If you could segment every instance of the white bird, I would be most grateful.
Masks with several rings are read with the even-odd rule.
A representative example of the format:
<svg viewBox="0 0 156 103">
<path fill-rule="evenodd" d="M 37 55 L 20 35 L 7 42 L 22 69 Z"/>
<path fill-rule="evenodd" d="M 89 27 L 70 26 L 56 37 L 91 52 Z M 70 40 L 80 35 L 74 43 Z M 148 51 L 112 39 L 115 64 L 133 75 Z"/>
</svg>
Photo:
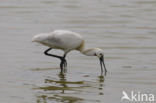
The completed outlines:
<svg viewBox="0 0 156 103">
<path fill-rule="evenodd" d="M 71 31 L 63 30 L 55 30 L 55 31 L 48 33 L 42 33 L 34 36 L 32 39 L 33 42 L 37 42 L 49 47 L 50 48 L 45 51 L 44 50 L 44 54 L 50 56 L 55 57 L 60 59 L 61 60 L 60 67 L 62 72 L 63 68 L 67 66 L 67 62 L 65 58 L 68 52 L 70 52 L 72 50 L 77 50 L 81 52 L 83 54 L 89 56 L 97 56 L 99 58 L 101 67 L 101 73 L 103 73 L 103 65 L 105 69 L 105 76 L 107 71 L 105 66 L 103 56 L 104 58 L 103 50 L 99 48 L 95 48 L 87 49 L 84 48 L 85 42 L 81 35 L 77 33 Z M 53 55 L 55 54 L 50 54 L 47 52 L 51 50 L 52 49 L 60 49 L 64 51 L 64 55 L 63 56 Z"/>
</svg>

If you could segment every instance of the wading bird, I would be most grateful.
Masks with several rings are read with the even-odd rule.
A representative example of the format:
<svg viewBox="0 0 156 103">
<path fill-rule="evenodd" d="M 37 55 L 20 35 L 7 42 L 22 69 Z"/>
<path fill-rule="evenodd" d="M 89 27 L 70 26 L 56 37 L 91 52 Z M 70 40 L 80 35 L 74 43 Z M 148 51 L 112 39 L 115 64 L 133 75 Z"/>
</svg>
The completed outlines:
<svg viewBox="0 0 156 103">
<path fill-rule="evenodd" d="M 65 58 L 68 52 L 70 52 L 72 50 L 77 50 L 81 52 L 83 54 L 89 56 L 97 56 L 99 59 L 101 67 L 101 74 L 103 74 L 103 66 L 105 70 L 105 76 L 107 71 L 104 63 L 104 57 L 103 50 L 99 48 L 95 48 L 85 49 L 84 47 L 85 43 L 81 35 L 77 33 L 71 31 L 63 30 L 55 30 L 55 31 L 48 33 L 42 33 L 34 36 L 32 39 L 33 42 L 37 42 L 44 45 L 49 47 L 49 49 L 45 50 L 44 53 L 45 55 L 55 57 L 60 59 L 61 61 L 60 65 L 61 71 L 61 73 L 66 66 L 67 66 L 67 62 Z M 49 54 L 48 52 L 53 49 L 60 49 L 64 51 L 64 55 L 62 56 L 55 55 L 53 54 Z"/>
</svg>

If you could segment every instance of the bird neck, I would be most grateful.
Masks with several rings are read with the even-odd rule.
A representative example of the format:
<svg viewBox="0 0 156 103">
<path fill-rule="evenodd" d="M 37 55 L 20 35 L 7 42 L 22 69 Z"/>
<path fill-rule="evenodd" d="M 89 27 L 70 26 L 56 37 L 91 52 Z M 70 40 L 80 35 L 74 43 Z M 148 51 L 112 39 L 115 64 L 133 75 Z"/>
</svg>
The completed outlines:
<svg viewBox="0 0 156 103">
<path fill-rule="evenodd" d="M 80 52 L 84 50 L 85 41 L 83 40 L 80 45 L 80 46 L 77 47 L 76 50 L 80 51 Z"/>
<path fill-rule="evenodd" d="M 95 48 L 92 48 L 88 49 L 84 49 L 81 51 L 80 52 L 85 55 L 90 56 L 95 56 Z"/>
<path fill-rule="evenodd" d="M 89 56 L 95 56 L 96 48 L 85 49 L 85 44 L 84 40 L 83 40 L 80 45 L 77 49 L 79 51 L 83 54 Z"/>
</svg>

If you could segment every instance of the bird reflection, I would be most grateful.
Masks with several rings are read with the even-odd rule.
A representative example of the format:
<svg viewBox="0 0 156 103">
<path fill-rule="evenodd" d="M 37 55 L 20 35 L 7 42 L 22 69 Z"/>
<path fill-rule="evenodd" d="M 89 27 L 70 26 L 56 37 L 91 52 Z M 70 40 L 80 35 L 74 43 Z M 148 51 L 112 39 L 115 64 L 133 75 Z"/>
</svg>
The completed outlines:
<svg viewBox="0 0 156 103">
<path fill-rule="evenodd" d="M 104 81 L 105 80 L 103 75 L 102 75 L 98 77 L 99 79 L 98 78 L 99 84 L 99 91 L 100 89 L 99 95 L 103 95 L 103 93 Z"/>
<path fill-rule="evenodd" d="M 103 89 L 104 87 L 104 76 L 98 76 L 96 82 L 90 81 L 68 81 L 66 77 L 68 76 L 64 73 L 60 72 L 58 75 L 58 79 L 49 77 L 46 78 L 44 84 L 45 82 L 45 86 L 39 87 L 38 87 L 37 98 L 36 103 L 47 103 L 52 102 L 71 103 L 75 103 L 84 101 L 87 99 L 81 98 L 80 98 L 81 96 L 78 96 L 74 94 L 78 94 L 80 95 L 82 92 L 89 93 L 88 95 L 90 95 L 90 93 L 97 92 L 97 95 L 103 95 L 104 93 Z M 96 101 L 98 100 L 92 99 L 90 100 L 92 101 Z M 96 87 L 97 89 L 94 88 Z"/>
<path fill-rule="evenodd" d="M 79 101 L 83 101 L 83 99 L 81 98 L 76 97 L 72 96 L 63 96 L 63 94 L 69 94 L 64 92 L 67 92 L 65 91 L 69 92 L 69 91 L 73 93 L 73 92 L 77 92 L 79 91 L 75 89 L 78 88 L 83 88 L 83 86 L 84 82 L 82 81 L 75 81 L 77 82 L 67 81 L 66 79 L 66 75 L 63 73 L 61 72 L 58 74 L 59 80 L 47 79 L 45 79 L 45 83 L 48 84 L 50 84 L 50 86 L 39 87 L 39 89 L 43 90 L 43 93 L 39 96 L 37 96 L 37 103 L 48 103 L 49 100 L 49 102 L 54 101 L 60 102 L 74 103 Z M 75 87 L 71 86 L 71 84 L 74 85 L 78 86 L 77 87 L 73 86 Z M 47 91 L 49 93 L 44 93 Z M 54 86 L 52 85 L 55 84 Z"/>
</svg>

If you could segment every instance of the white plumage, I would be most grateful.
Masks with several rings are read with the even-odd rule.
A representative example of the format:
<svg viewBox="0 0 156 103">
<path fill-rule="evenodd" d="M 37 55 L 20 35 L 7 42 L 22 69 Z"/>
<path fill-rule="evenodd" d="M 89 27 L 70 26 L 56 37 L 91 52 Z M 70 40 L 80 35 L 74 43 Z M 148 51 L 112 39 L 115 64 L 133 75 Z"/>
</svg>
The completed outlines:
<svg viewBox="0 0 156 103">
<path fill-rule="evenodd" d="M 65 68 L 67 64 L 67 63 L 65 58 L 67 53 L 72 50 L 77 50 L 81 52 L 83 54 L 89 56 L 97 56 L 99 58 L 101 67 L 101 73 L 103 73 L 103 70 L 102 65 L 103 65 L 105 69 L 105 73 L 106 75 L 106 71 L 107 71 L 104 64 L 103 53 L 102 49 L 98 48 L 85 49 L 84 46 L 85 43 L 84 40 L 80 34 L 70 31 L 64 30 L 63 30 L 55 30 L 55 31 L 48 33 L 42 33 L 34 36 L 32 39 L 33 42 L 37 42 L 49 47 L 51 47 L 45 51 L 45 55 L 51 56 L 61 59 L 60 67 L 62 72 L 64 66 Z M 63 56 L 59 56 L 47 53 L 52 49 L 60 49 L 64 51 L 65 52 Z"/>
<path fill-rule="evenodd" d="M 75 49 L 79 47 L 83 41 L 82 36 L 74 32 L 63 30 L 55 30 L 54 32 L 46 33 L 42 33 L 37 35 L 33 37 L 32 41 L 38 42 L 44 45 L 51 47 L 51 48 L 60 49 L 65 50 L 63 51 L 67 52 L 71 50 Z"/>
</svg>

